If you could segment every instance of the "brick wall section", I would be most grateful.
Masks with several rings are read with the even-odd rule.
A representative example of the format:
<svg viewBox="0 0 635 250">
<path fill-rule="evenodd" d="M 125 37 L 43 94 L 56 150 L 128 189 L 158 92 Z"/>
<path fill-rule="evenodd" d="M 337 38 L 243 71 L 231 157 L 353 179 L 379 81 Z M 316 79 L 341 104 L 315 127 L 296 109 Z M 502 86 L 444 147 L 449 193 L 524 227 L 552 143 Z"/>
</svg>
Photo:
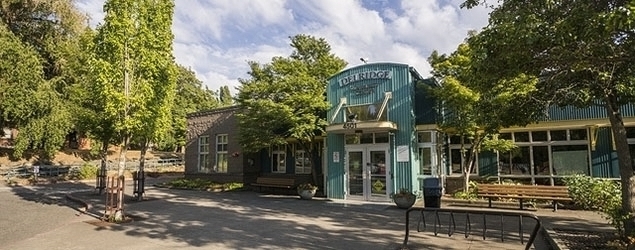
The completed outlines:
<svg viewBox="0 0 635 250">
<path fill-rule="evenodd" d="M 207 179 L 221 183 L 234 182 L 249 183 L 255 180 L 259 170 L 255 166 L 248 163 L 247 158 L 241 148 L 239 142 L 240 136 L 238 126 L 238 122 L 235 115 L 239 107 L 233 106 L 189 114 L 187 118 L 187 133 L 185 151 L 185 174 L 186 178 L 196 178 Z M 205 135 L 209 135 L 209 151 L 210 166 L 214 166 L 216 162 L 216 136 L 220 134 L 227 134 L 228 138 L 228 168 L 227 173 L 198 173 L 198 137 Z"/>
</svg>

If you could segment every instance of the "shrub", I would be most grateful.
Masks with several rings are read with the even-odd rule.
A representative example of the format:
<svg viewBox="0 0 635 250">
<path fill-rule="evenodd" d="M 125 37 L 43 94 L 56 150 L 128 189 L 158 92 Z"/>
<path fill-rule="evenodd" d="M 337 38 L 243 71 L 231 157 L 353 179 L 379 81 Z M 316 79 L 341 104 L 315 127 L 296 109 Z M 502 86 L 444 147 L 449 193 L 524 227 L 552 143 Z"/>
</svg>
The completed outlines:
<svg viewBox="0 0 635 250">
<path fill-rule="evenodd" d="M 79 179 L 93 179 L 97 177 L 97 172 L 99 168 L 98 166 L 89 164 L 90 163 L 83 163 L 85 164 L 78 168 L 77 177 Z"/>
<path fill-rule="evenodd" d="M 583 175 L 576 175 L 565 178 L 564 181 L 568 187 L 569 194 L 572 198 L 574 203 L 583 209 L 590 210 L 594 210 L 600 212 L 616 229 L 623 237 L 623 222 L 629 216 L 622 210 L 621 187 L 620 182 L 607 179 L 594 178 Z"/>
<path fill-rule="evenodd" d="M 469 200 L 476 200 L 477 198 L 477 183 L 474 181 L 469 181 L 468 186 L 469 184 L 469 190 L 466 194 L 464 191 L 458 191 L 453 194 L 454 199 L 455 198 Z"/>
</svg>

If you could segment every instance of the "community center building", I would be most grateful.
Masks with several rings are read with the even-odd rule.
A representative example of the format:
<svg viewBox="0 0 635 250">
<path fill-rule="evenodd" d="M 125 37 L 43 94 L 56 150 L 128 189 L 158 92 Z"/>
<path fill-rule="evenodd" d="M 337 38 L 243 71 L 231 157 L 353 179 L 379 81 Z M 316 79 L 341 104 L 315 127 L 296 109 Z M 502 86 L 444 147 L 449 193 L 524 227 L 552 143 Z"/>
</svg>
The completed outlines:
<svg viewBox="0 0 635 250">
<path fill-rule="evenodd" d="M 332 105 L 327 114 L 326 135 L 307 152 L 291 141 L 286 145 L 264 149 L 254 154 L 242 153 L 239 142 L 240 135 L 235 115 L 239 107 L 222 108 L 188 115 L 188 132 L 185 159 L 185 173 L 187 178 L 204 178 L 221 182 L 241 182 L 247 185 L 264 176 L 296 179 L 295 183 L 312 182 L 312 171 L 318 172 L 320 191 L 325 197 L 336 199 L 355 199 L 371 201 L 385 201 L 390 199 L 390 195 L 401 188 L 421 192 L 427 180 L 437 180 L 447 193 L 460 188 L 462 184 L 460 142 L 457 137 L 440 130 L 438 124 L 444 113 L 443 104 L 426 93 L 429 88 L 439 87 L 439 83 L 431 78 L 424 79 L 412 66 L 398 63 L 367 63 L 344 70 L 329 78 L 327 89 L 327 101 Z M 609 123 L 604 106 L 594 106 L 582 109 L 569 106 L 549 108 L 549 119 L 523 127 L 505 128 L 500 131 L 500 137 L 513 140 L 519 148 L 509 153 L 479 152 L 471 179 L 487 178 L 504 179 L 544 185 L 558 185 L 565 176 L 581 174 L 604 178 L 619 178 L 618 162 Z M 635 160 L 635 106 L 631 104 L 622 108 L 631 155 Z"/>
</svg>

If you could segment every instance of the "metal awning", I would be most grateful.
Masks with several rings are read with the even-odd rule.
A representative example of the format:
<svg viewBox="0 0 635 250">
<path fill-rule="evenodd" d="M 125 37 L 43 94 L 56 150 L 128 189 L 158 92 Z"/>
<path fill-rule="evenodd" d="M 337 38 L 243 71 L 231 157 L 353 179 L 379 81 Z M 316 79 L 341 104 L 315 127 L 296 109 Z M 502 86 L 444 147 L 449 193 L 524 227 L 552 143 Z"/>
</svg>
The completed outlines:
<svg viewBox="0 0 635 250">
<path fill-rule="evenodd" d="M 333 124 L 326 127 L 326 133 L 349 134 L 358 133 L 387 132 L 391 131 L 398 130 L 397 124 L 393 122 L 387 121 L 361 121 L 363 122 L 358 122 L 353 126 L 349 123 L 345 123 Z"/>
</svg>

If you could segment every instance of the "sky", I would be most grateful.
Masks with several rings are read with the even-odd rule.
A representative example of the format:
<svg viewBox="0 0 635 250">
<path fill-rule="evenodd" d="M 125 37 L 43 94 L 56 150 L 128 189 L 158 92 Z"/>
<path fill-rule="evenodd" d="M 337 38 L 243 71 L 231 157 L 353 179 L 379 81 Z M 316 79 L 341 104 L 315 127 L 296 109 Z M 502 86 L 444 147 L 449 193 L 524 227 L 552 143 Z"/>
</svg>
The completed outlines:
<svg viewBox="0 0 635 250">
<path fill-rule="evenodd" d="M 489 11 L 482 7 L 466 10 L 459 7 L 462 0 L 253 0 L 175 0 L 175 12 L 172 29 L 174 34 L 174 54 L 176 62 L 193 70 L 206 87 L 216 91 L 222 86 L 228 85 L 232 94 L 237 94 L 235 87 L 240 85 L 238 79 L 248 79 L 248 61 L 267 63 L 275 56 L 288 57 L 292 50 L 289 37 L 299 34 L 306 34 L 325 39 L 330 45 L 333 53 L 348 62 L 347 68 L 358 66 L 363 63 L 359 58 L 365 58 L 369 62 L 393 62 L 409 64 L 425 77 L 430 76 L 430 68 L 427 59 L 434 50 L 447 54 L 452 53 L 465 38 L 470 30 L 480 30 L 486 25 Z M 93 28 L 103 22 L 103 0 L 76 0 L 76 6 L 90 17 L 90 24 Z"/>
</svg>

